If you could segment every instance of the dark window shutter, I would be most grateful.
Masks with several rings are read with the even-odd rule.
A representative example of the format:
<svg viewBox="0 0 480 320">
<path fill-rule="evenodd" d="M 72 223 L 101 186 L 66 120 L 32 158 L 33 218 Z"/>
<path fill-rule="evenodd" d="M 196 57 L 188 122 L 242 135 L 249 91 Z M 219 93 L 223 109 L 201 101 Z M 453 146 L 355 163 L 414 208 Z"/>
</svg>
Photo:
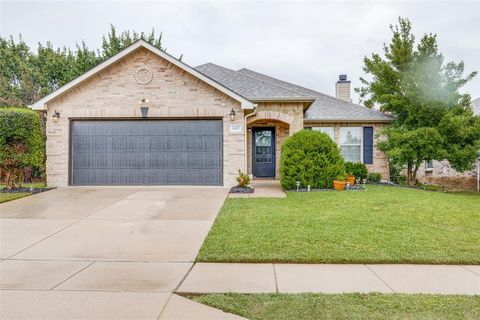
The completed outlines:
<svg viewBox="0 0 480 320">
<path fill-rule="evenodd" d="M 363 130 L 363 162 L 366 164 L 373 164 L 373 127 L 364 127 Z"/>
</svg>

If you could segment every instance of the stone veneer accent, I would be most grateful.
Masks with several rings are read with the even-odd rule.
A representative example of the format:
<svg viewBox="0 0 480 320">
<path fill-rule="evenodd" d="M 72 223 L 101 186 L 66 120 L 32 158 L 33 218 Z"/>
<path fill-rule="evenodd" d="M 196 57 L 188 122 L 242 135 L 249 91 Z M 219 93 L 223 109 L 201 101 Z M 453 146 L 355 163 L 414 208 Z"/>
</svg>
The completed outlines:
<svg viewBox="0 0 480 320">
<path fill-rule="evenodd" d="M 422 183 L 442 186 L 454 190 L 477 190 L 477 174 L 476 170 L 472 170 L 461 173 L 452 168 L 447 160 L 441 161 L 433 161 L 433 168 L 429 170 L 426 168 L 426 164 L 422 164 L 417 173 L 417 180 Z"/>
<path fill-rule="evenodd" d="M 47 110 L 47 159 L 46 163 L 47 171 L 47 181 L 49 186 L 63 187 L 68 185 L 69 177 L 69 141 L 70 119 L 95 118 L 110 119 L 141 118 L 139 101 L 143 98 L 147 98 L 149 109 L 148 118 L 222 118 L 224 125 L 224 185 L 229 186 L 233 185 L 239 169 L 243 170 L 245 166 L 244 149 L 244 134 L 229 134 L 230 119 L 229 114 L 233 107 L 237 114 L 235 123 L 243 125 L 243 111 L 240 107 L 240 103 L 144 48 L 140 48 L 116 63 L 105 69 L 61 96 L 48 103 Z M 137 72 L 141 67 L 152 71 L 153 77 L 152 81 L 146 85 L 138 84 L 135 77 Z M 58 123 L 53 123 L 51 116 L 56 109 L 61 114 Z"/>
<path fill-rule="evenodd" d="M 377 142 L 382 138 L 377 136 L 380 129 L 387 124 L 381 123 L 370 123 L 366 122 L 352 123 L 348 122 L 344 123 L 321 122 L 306 122 L 304 127 L 334 127 L 335 141 L 339 146 L 340 132 L 340 127 L 373 127 L 374 135 L 374 145 L 373 160 L 373 164 L 366 166 L 369 172 L 381 173 L 382 179 L 386 180 L 390 179 L 388 158 L 386 156 L 383 152 L 376 148 Z"/>
<path fill-rule="evenodd" d="M 294 102 L 276 103 L 258 103 L 256 115 L 248 119 L 247 148 L 247 154 L 248 174 L 252 174 L 252 151 L 253 141 L 251 128 L 256 127 L 275 127 L 275 139 L 276 143 L 275 158 L 276 179 L 280 179 L 280 168 L 281 146 L 284 140 L 289 136 L 303 129 L 303 104 Z"/>
</svg>

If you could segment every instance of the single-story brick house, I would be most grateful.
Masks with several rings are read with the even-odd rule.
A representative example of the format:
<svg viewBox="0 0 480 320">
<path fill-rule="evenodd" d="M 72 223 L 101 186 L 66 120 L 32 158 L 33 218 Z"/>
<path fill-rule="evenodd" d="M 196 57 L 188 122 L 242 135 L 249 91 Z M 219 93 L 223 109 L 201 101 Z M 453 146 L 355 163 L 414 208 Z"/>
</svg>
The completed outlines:
<svg viewBox="0 0 480 320">
<path fill-rule="evenodd" d="M 456 190 L 472 190 L 480 191 L 480 157 L 478 157 L 475 169 L 463 172 L 458 172 L 454 169 L 451 166 L 447 160 L 426 162 L 418 171 L 417 176 L 418 181 L 423 183 L 437 185 Z M 475 115 L 480 115 L 480 97 L 472 101 L 472 107 Z"/>
<path fill-rule="evenodd" d="M 90 185 L 234 185 L 239 169 L 259 178 L 279 178 L 279 162 L 282 142 L 289 136 L 306 127 L 326 132 L 339 144 L 346 160 L 365 162 L 370 171 L 380 172 L 385 180 L 389 178 L 388 162 L 384 154 L 375 148 L 375 133 L 392 119 L 386 115 L 350 102 L 350 83 L 344 76 L 336 83 L 339 99 L 246 69 L 235 71 L 212 64 L 207 64 L 193 68 L 149 44 L 140 40 L 54 92 L 31 105 L 33 109 L 46 111 L 47 155 L 46 170 L 48 186 Z"/>
</svg>

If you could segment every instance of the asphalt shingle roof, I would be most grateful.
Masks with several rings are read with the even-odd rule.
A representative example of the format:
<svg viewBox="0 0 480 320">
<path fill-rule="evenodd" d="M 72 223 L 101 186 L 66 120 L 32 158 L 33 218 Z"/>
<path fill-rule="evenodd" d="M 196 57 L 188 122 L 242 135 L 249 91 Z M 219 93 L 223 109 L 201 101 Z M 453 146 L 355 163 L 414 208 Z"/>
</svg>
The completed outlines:
<svg viewBox="0 0 480 320">
<path fill-rule="evenodd" d="M 368 121 L 391 120 L 392 118 L 379 111 L 374 110 L 349 102 L 300 86 L 271 77 L 245 68 L 237 71 L 225 68 L 211 63 L 208 63 L 203 65 L 196 67 L 197 70 L 250 100 L 272 99 L 304 99 L 313 98 L 315 100 L 305 114 L 305 120 L 351 120 Z"/>
<path fill-rule="evenodd" d="M 264 81 L 260 79 L 253 79 L 238 72 L 221 66 L 210 63 L 195 67 L 195 69 L 248 99 L 252 100 L 273 99 L 304 99 L 309 98 L 305 95 L 287 88 L 277 86 L 267 81 Z M 314 97 L 310 96 L 313 101 Z"/>
</svg>

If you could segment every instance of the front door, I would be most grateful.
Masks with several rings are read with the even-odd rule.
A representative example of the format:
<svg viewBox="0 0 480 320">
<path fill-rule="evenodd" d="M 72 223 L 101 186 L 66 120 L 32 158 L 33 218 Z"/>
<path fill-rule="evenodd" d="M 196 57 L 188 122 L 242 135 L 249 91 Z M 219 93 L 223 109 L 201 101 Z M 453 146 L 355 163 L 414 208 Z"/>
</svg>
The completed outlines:
<svg viewBox="0 0 480 320">
<path fill-rule="evenodd" d="M 253 177 L 275 177 L 275 128 L 253 128 Z"/>
</svg>

